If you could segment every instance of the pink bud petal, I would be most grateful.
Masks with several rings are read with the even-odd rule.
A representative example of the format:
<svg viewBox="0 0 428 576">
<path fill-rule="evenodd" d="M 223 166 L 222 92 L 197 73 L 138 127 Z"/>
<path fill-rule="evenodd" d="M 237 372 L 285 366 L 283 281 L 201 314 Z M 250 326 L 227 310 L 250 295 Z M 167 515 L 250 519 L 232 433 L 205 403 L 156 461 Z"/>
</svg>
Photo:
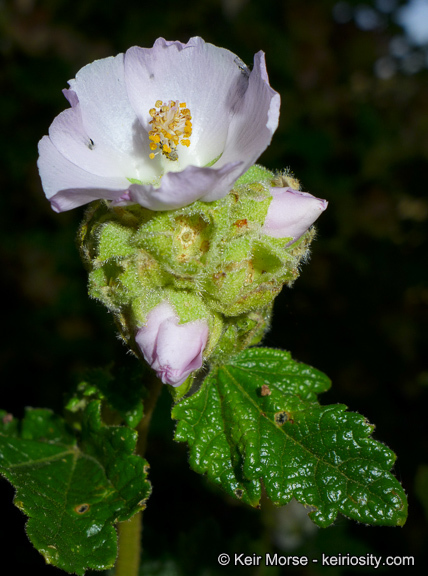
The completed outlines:
<svg viewBox="0 0 428 576">
<path fill-rule="evenodd" d="M 265 222 L 262 230 L 264 234 L 277 238 L 292 238 L 294 242 L 303 235 L 327 207 L 328 203 L 326 200 L 319 199 L 308 193 L 295 190 L 291 188 L 271 188 L 270 191 L 273 198 L 270 204 Z"/>
<path fill-rule="evenodd" d="M 165 301 L 154 308 L 148 315 L 146 324 L 138 330 L 135 339 L 143 354 L 145 359 L 155 371 L 164 384 L 169 384 L 175 387 L 181 385 L 192 372 L 202 367 L 203 360 L 202 354 L 207 342 L 209 333 L 207 320 L 197 320 L 180 324 L 178 316 L 171 304 Z"/>
</svg>

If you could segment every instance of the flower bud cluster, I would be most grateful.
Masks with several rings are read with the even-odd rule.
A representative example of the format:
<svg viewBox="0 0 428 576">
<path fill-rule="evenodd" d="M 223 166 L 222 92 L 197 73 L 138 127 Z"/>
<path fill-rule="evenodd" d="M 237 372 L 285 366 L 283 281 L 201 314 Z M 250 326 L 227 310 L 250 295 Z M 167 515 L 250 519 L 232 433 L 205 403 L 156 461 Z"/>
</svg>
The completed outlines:
<svg viewBox="0 0 428 576">
<path fill-rule="evenodd" d="M 89 271 L 89 291 L 91 296 L 103 302 L 113 314 L 122 337 L 138 355 L 142 353 L 164 382 L 177 386 L 183 383 L 190 373 L 201 366 L 203 361 L 223 361 L 247 346 L 259 342 L 268 327 L 273 300 L 284 284 L 291 284 L 299 275 L 299 263 L 306 257 L 313 234 L 309 227 L 325 207 L 320 200 L 290 188 L 279 187 L 272 174 L 257 165 L 239 180 L 227 196 L 210 203 L 198 201 L 178 210 L 152 211 L 137 204 L 124 207 L 113 207 L 104 200 L 90 205 L 80 230 L 81 253 Z M 176 367 L 161 362 L 166 346 L 168 359 L 175 356 Z M 296 225 L 285 206 L 288 196 L 292 205 L 299 204 L 298 209 L 292 208 Z M 314 212 L 302 226 L 300 213 Z M 169 334 L 167 344 L 163 344 L 164 332 Z M 284 228 L 281 232 L 281 210 Z"/>
</svg>

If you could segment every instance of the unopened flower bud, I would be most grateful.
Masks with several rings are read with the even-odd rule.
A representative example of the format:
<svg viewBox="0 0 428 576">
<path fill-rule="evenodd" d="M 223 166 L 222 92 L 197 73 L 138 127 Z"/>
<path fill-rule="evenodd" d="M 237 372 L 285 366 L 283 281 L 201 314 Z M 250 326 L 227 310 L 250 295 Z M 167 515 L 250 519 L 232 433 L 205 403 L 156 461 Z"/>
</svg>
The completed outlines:
<svg viewBox="0 0 428 576">
<path fill-rule="evenodd" d="M 164 384 L 169 384 L 175 387 L 180 386 L 192 372 L 201 368 L 203 361 L 203 352 L 206 346 L 209 333 L 207 320 L 196 320 L 180 324 L 178 316 L 171 304 L 165 301 L 151 310 L 147 317 L 147 321 L 137 332 L 135 340 L 146 360 Z"/>
<path fill-rule="evenodd" d="M 326 200 L 319 199 L 308 193 L 303 192 L 288 188 L 271 188 L 270 192 L 273 198 L 269 206 L 267 215 L 262 230 L 264 234 L 276 238 L 292 238 L 293 243 L 299 239 L 315 221 L 327 207 L 328 203 Z"/>
</svg>

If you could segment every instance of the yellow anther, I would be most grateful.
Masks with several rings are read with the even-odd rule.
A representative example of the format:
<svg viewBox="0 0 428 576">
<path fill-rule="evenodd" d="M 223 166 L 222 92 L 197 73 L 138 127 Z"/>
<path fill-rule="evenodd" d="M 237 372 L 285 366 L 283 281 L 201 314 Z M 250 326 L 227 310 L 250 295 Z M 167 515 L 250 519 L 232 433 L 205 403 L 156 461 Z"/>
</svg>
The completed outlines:
<svg viewBox="0 0 428 576">
<path fill-rule="evenodd" d="M 180 143 L 187 147 L 190 146 L 190 137 L 192 133 L 192 129 L 191 114 L 185 102 L 182 102 L 170 100 L 166 102 L 158 99 L 155 104 L 156 108 L 149 109 L 149 113 L 152 118 L 149 123 L 151 126 L 149 133 L 149 146 L 152 151 L 159 149 L 166 158 L 171 161 L 177 161 L 179 158 L 177 147 Z M 152 160 L 156 154 L 150 153 L 149 156 Z"/>
<path fill-rule="evenodd" d="M 155 154 L 154 153 L 150 153 L 149 156 L 150 159 L 154 159 L 155 158 Z"/>
</svg>

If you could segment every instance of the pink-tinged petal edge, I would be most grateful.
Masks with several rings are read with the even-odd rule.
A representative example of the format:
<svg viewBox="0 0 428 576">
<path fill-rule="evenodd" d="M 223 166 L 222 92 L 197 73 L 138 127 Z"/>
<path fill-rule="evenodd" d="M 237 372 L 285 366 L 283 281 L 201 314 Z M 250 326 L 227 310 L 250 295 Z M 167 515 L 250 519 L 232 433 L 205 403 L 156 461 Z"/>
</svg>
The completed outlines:
<svg viewBox="0 0 428 576">
<path fill-rule="evenodd" d="M 262 231 L 265 234 L 277 238 L 292 238 L 292 242 L 298 240 L 310 227 L 327 207 L 328 203 L 326 200 L 320 199 L 308 193 L 295 190 L 291 188 L 270 188 L 272 198 Z"/>
<path fill-rule="evenodd" d="M 129 184 L 124 178 L 116 177 L 104 177 L 89 173 L 66 159 L 56 148 L 48 136 L 44 136 L 39 143 L 39 152 L 38 167 L 41 176 L 46 197 L 50 200 L 53 209 L 57 212 L 61 212 L 75 208 L 97 199 L 118 200 L 127 189 Z"/>
<path fill-rule="evenodd" d="M 237 110 L 231 121 L 228 137 L 223 155 L 220 160 L 215 166 L 241 158 L 243 160 L 242 173 L 252 166 L 270 143 L 279 121 L 280 101 L 280 95 L 270 87 L 267 73 L 264 53 L 260 51 L 254 55 L 254 66 L 249 77 L 248 87 L 243 98 L 237 107 Z"/>
<path fill-rule="evenodd" d="M 145 359 L 154 370 L 163 383 L 175 386 L 181 385 L 192 372 L 200 368 L 203 362 L 203 351 L 207 343 L 209 331 L 206 320 L 197 320 L 180 324 L 179 319 L 173 307 L 165 301 L 154 308 L 148 315 L 145 325 L 138 330 L 135 339 Z"/>
<path fill-rule="evenodd" d="M 198 200 L 207 201 L 207 190 L 209 191 L 210 201 L 223 197 L 223 190 L 229 191 L 240 172 L 240 162 L 234 162 L 226 165 L 219 169 L 203 167 L 189 166 L 180 172 L 168 172 L 163 176 L 159 189 L 151 185 L 142 185 L 134 184 L 129 187 L 129 201 L 137 203 L 148 209 L 161 211 L 181 208 Z"/>
</svg>

